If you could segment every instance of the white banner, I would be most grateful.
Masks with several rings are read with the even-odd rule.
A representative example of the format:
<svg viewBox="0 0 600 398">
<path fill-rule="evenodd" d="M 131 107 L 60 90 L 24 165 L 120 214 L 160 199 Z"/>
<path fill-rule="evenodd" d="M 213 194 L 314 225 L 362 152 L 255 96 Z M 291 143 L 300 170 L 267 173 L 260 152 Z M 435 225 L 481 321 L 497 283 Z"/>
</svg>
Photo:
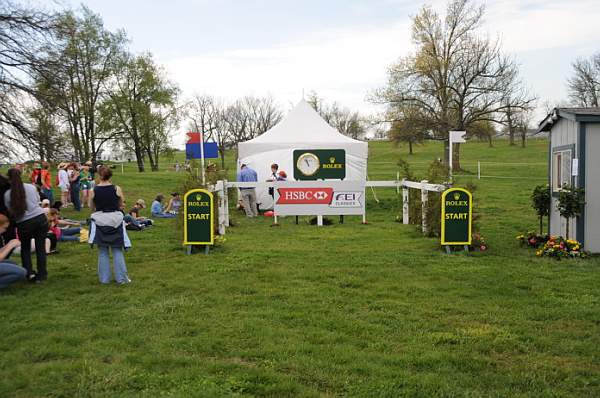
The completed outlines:
<svg viewBox="0 0 600 398">
<path fill-rule="evenodd" d="M 365 211 L 365 181 L 309 181 L 289 182 L 278 182 L 274 184 L 275 204 L 274 208 L 275 214 L 279 216 L 294 215 L 363 215 Z"/>
</svg>

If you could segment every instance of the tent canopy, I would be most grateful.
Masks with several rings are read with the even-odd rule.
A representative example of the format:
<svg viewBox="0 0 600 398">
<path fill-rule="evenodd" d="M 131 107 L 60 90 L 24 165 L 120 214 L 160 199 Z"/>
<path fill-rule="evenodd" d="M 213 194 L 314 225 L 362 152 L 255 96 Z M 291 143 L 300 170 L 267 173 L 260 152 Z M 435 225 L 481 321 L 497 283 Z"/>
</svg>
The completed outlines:
<svg viewBox="0 0 600 398">
<path fill-rule="evenodd" d="M 270 165 L 276 162 L 287 174 L 289 179 L 293 179 L 293 151 L 297 149 L 344 149 L 346 154 L 346 180 L 366 180 L 368 146 L 366 142 L 353 139 L 342 134 L 326 122 L 306 101 L 301 100 L 281 122 L 263 134 L 251 140 L 238 144 L 238 165 L 246 164 L 257 172 L 260 181 L 265 181 L 271 176 Z M 257 199 L 263 209 L 272 207 L 272 199 L 265 190 L 257 189 Z"/>
<path fill-rule="evenodd" d="M 284 120 L 263 134 L 251 140 L 238 144 L 240 160 L 256 154 L 275 149 L 302 149 L 307 147 L 317 149 L 330 149 L 337 148 L 346 150 L 346 154 L 366 159 L 368 155 L 368 143 L 345 136 L 329 125 L 306 101 L 302 100 L 294 107 Z"/>
</svg>

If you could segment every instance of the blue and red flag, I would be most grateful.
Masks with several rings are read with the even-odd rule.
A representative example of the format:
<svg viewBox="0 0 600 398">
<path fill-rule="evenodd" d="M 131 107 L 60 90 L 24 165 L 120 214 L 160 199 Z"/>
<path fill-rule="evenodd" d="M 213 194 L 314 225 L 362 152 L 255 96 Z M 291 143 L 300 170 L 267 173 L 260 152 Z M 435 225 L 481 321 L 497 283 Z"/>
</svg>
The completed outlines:
<svg viewBox="0 0 600 398">
<path fill-rule="evenodd" d="M 186 159 L 201 159 L 201 143 L 203 143 L 204 157 L 206 159 L 213 159 L 218 158 L 218 147 L 216 142 L 202 142 L 202 134 L 198 132 L 187 132 L 188 140 L 186 144 Z"/>
</svg>

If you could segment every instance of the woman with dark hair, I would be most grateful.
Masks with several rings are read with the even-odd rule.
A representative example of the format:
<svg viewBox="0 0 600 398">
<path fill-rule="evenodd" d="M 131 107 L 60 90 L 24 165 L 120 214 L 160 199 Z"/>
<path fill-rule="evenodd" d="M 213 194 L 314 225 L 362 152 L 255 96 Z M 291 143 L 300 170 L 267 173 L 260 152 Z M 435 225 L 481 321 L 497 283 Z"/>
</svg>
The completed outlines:
<svg viewBox="0 0 600 398">
<path fill-rule="evenodd" d="M 79 167 L 77 163 L 72 163 L 67 167 L 70 173 L 69 177 L 70 195 L 71 202 L 73 203 L 74 209 L 76 211 L 81 211 L 80 192 L 80 185 L 81 177 Z"/>
<path fill-rule="evenodd" d="M 15 221 L 21 245 L 21 256 L 22 264 L 27 273 L 27 279 L 30 281 L 43 281 L 47 279 L 45 241 L 48 228 L 48 224 L 46 216 L 43 210 L 39 205 L 40 197 L 35 186 L 31 184 L 24 184 L 21 178 L 21 171 L 15 168 L 8 170 L 8 176 L 10 184 L 10 189 L 4 193 L 4 200 L 11 216 Z M 35 249 L 37 261 L 37 273 L 33 272 L 31 253 L 31 242 L 32 238 L 35 242 Z"/>
<path fill-rule="evenodd" d="M 155 198 L 151 205 L 151 211 L 152 217 L 159 218 L 173 218 L 177 216 L 174 214 L 166 213 L 163 208 L 162 203 L 164 199 L 164 195 L 162 194 L 158 194 Z"/>
<path fill-rule="evenodd" d="M 128 276 L 124 255 L 124 249 L 132 246 L 126 233 L 122 209 L 124 202 L 124 197 L 120 187 L 111 183 L 112 172 L 109 168 L 102 166 L 98 171 L 100 181 L 94 188 L 90 194 L 89 206 L 92 210 L 89 239 L 88 243 L 98 245 L 98 271 L 99 279 L 102 284 L 110 284 L 111 277 L 109 249 L 112 251 L 113 257 L 114 278 L 118 284 L 126 284 L 131 282 Z"/>
</svg>

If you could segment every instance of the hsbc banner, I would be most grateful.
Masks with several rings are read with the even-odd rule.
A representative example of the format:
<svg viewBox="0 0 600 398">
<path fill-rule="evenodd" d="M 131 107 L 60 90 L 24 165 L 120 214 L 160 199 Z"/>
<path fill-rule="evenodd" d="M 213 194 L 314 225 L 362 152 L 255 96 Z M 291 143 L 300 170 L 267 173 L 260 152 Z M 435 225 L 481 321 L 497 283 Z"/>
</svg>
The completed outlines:
<svg viewBox="0 0 600 398">
<path fill-rule="evenodd" d="M 274 211 L 278 215 L 363 215 L 365 211 L 365 181 L 302 181 L 300 182 L 279 182 L 275 184 L 275 202 Z"/>
</svg>

